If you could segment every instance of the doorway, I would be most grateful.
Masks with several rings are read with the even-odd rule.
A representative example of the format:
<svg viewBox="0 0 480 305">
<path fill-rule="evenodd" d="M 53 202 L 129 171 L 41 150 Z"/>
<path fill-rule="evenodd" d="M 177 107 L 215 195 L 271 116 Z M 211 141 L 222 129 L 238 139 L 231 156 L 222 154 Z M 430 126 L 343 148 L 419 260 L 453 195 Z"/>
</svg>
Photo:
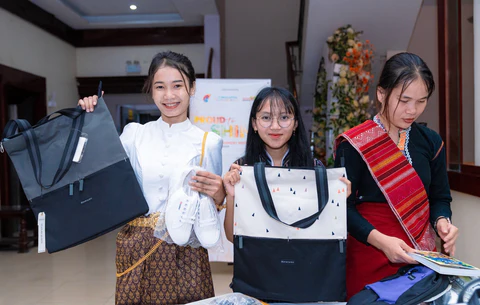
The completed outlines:
<svg viewBox="0 0 480 305">
<path fill-rule="evenodd" d="M 1 135 L 8 120 L 17 118 L 26 119 L 33 125 L 46 115 L 46 78 L 6 66 L 0 64 L 0 133 Z M 28 201 L 24 193 L 19 180 L 12 163 L 5 152 L 0 155 L 0 206 L 15 206 L 28 205 Z M 18 228 L 18 224 L 11 221 L 3 221 L 0 226 L 0 238 L 17 233 Z M 27 221 L 27 229 L 32 229 L 36 226 L 35 219 L 32 213 Z"/>
</svg>

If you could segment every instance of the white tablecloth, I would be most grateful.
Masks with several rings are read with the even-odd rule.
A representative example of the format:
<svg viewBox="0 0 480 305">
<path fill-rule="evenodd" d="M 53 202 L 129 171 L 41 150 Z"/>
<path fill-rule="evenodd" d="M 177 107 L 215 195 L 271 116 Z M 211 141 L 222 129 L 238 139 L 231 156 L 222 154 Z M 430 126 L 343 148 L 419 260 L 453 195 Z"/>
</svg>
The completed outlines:
<svg viewBox="0 0 480 305">
<path fill-rule="evenodd" d="M 260 305 L 261 303 L 257 300 L 253 298 L 244 295 L 240 293 L 231 293 L 219 296 L 211 298 L 202 300 L 197 302 L 187 303 L 190 305 L 248 305 Z M 283 305 L 311 305 L 315 304 L 338 305 L 345 305 L 345 302 L 323 302 L 321 303 L 270 303 L 268 304 Z"/>
</svg>

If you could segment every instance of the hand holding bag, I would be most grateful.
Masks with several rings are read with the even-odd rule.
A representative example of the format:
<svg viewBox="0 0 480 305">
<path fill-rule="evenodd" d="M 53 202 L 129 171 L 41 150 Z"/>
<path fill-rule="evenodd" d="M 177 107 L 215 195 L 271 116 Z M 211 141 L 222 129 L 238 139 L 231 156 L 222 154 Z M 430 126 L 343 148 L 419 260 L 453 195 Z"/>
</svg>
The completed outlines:
<svg viewBox="0 0 480 305">
<path fill-rule="evenodd" d="M 323 167 L 307 168 L 293 168 L 265 167 L 265 163 L 257 163 L 253 166 L 242 166 L 241 180 L 235 187 L 234 224 L 234 275 L 232 285 L 233 290 L 264 300 L 295 302 L 343 301 L 345 297 L 345 241 L 347 236 L 346 223 L 346 185 L 339 180 L 346 171 L 342 168 L 327 170 Z"/>
<path fill-rule="evenodd" d="M 41 213 L 44 221 L 46 248 L 51 253 L 77 245 L 104 234 L 147 212 L 148 207 L 125 151 L 121 143 L 110 114 L 102 97 L 100 97 L 93 113 L 87 113 L 79 107 L 60 110 L 43 118 L 33 127 L 25 120 L 13 120 L 8 122 L 4 130 L 2 144 L 14 165 L 27 198 L 36 217 Z"/>
</svg>

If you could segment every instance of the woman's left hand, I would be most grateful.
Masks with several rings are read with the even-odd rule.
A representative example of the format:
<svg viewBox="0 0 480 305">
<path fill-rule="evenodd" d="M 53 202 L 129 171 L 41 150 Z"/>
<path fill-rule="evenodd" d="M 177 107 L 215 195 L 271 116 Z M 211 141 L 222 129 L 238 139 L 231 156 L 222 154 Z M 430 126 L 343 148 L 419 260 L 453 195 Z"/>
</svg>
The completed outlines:
<svg viewBox="0 0 480 305">
<path fill-rule="evenodd" d="M 195 176 L 193 176 L 191 182 L 190 180 L 190 185 L 193 190 L 197 191 L 212 197 L 214 201 L 217 206 L 221 206 L 225 197 L 225 191 L 223 185 L 223 181 L 221 177 L 215 174 L 211 173 L 207 171 L 197 171 Z"/>
<path fill-rule="evenodd" d="M 438 234 L 443 241 L 444 241 L 444 245 L 443 245 L 445 252 L 449 254 L 450 256 L 454 256 L 456 248 L 455 245 L 456 240 L 458 236 L 458 228 L 454 225 L 449 222 L 444 218 L 442 218 L 437 221 L 437 230 Z"/>
<path fill-rule="evenodd" d="M 351 192 L 351 183 L 346 177 L 342 177 L 338 180 L 340 180 L 346 184 L 347 188 L 347 193 L 346 197 L 348 198 L 350 196 Z"/>
</svg>

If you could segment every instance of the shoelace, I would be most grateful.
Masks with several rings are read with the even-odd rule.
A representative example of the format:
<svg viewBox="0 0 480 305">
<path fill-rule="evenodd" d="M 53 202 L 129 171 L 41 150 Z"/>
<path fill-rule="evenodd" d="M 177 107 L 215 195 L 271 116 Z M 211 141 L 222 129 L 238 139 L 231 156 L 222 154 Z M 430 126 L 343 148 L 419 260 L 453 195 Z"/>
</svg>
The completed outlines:
<svg viewBox="0 0 480 305">
<path fill-rule="evenodd" d="M 186 216 L 186 211 L 190 205 L 190 203 L 189 201 L 185 201 L 187 202 L 183 203 L 183 210 L 181 215 L 180 216 L 180 221 L 181 223 L 185 223 L 194 224 L 195 220 L 195 215 L 197 214 L 197 210 L 196 209 L 192 216 Z"/>
<path fill-rule="evenodd" d="M 201 219 L 200 215 L 201 211 L 200 207 L 197 213 L 198 217 L 198 225 L 201 227 L 203 227 L 216 224 L 217 220 L 216 215 L 212 214 L 212 212 L 209 208 L 209 212 L 206 213 L 209 214 L 210 217 L 205 219 Z M 209 204 L 208 202 L 206 203 L 202 203 L 205 204 Z"/>
<path fill-rule="evenodd" d="M 216 219 L 214 218 L 209 218 L 211 219 L 201 220 L 199 218 L 198 223 L 198 225 L 201 227 L 203 227 L 216 224 Z"/>
<path fill-rule="evenodd" d="M 195 220 L 195 216 L 187 217 L 183 215 L 181 215 L 180 218 L 180 222 L 185 223 L 187 223 L 194 224 Z"/>
</svg>

